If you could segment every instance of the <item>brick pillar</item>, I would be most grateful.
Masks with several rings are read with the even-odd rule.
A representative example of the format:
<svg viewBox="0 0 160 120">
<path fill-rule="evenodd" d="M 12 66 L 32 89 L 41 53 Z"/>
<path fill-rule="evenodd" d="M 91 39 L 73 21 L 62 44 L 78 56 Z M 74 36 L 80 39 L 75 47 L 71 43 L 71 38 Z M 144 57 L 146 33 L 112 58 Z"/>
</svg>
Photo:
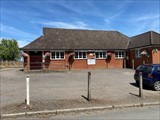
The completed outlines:
<svg viewBox="0 0 160 120">
<path fill-rule="evenodd" d="M 28 72 L 30 69 L 30 57 L 28 53 L 29 52 L 24 53 L 25 55 L 24 57 L 23 55 L 24 61 L 24 72 Z"/>
</svg>

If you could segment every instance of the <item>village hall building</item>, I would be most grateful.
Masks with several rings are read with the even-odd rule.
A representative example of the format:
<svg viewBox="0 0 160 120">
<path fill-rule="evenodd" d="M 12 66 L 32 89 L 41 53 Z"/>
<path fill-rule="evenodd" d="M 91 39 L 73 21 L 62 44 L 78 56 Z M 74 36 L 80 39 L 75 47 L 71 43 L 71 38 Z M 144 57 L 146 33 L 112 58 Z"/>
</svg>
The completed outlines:
<svg viewBox="0 0 160 120">
<path fill-rule="evenodd" d="M 29 44 L 21 48 L 24 59 L 24 71 L 37 70 L 70 70 L 81 69 L 112 68 L 134 68 L 141 64 L 147 64 L 151 63 L 160 64 L 160 34 L 153 31 L 150 31 L 133 37 L 129 37 L 117 31 L 92 30 L 83 30 L 71 29 L 49 28 L 43 28 L 43 35 L 39 37 Z"/>
</svg>

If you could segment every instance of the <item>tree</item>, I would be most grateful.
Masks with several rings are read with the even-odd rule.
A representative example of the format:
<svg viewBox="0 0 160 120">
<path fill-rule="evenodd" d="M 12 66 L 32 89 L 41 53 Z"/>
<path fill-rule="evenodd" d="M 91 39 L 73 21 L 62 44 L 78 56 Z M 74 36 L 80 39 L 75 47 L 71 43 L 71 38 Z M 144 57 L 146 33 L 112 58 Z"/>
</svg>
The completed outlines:
<svg viewBox="0 0 160 120">
<path fill-rule="evenodd" d="M 7 60 L 15 60 L 19 58 L 20 57 L 20 53 L 17 41 L 14 39 L 2 39 L 0 42 L 0 59 Z"/>
</svg>

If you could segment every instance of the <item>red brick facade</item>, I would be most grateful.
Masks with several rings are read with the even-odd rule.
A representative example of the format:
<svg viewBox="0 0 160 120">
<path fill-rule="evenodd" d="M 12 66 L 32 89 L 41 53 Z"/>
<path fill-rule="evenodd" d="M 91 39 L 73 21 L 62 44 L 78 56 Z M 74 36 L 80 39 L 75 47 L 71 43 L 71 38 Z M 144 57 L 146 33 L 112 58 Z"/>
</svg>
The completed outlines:
<svg viewBox="0 0 160 120">
<path fill-rule="evenodd" d="M 90 52 L 87 52 L 87 58 L 83 59 L 76 59 L 73 57 L 74 58 L 72 62 L 73 63 L 69 63 L 68 56 L 69 56 L 69 52 L 67 50 L 65 53 L 65 59 L 59 60 L 51 60 L 50 57 L 47 57 L 46 56 L 44 64 L 42 61 L 43 60 L 42 56 L 37 56 L 36 60 L 40 61 L 39 62 L 39 64 L 35 63 L 32 62 L 36 61 L 32 59 L 36 57 L 36 56 L 29 55 L 28 57 L 24 57 L 24 67 L 25 71 L 37 69 L 48 70 L 67 70 L 72 69 L 70 70 L 86 69 L 109 68 L 124 68 L 124 65 L 125 63 L 128 68 L 135 68 L 142 64 L 160 64 L 160 48 L 147 47 L 149 48 L 144 48 L 140 49 L 141 52 L 145 50 L 149 53 L 149 56 L 143 55 L 142 56 L 137 58 L 135 52 L 137 49 L 133 49 L 127 52 L 126 56 L 126 60 L 127 58 L 128 62 L 124 61 L 124 59 L 116 59 L 115 56 L 115 52 L 113 51 L 108 51 L 112 54 L 111 55 L 109 58 L 105 59 L 96 59 L 96 58 L 95 55 L 91 56 L 90 56 Z M 95 59 L 95 64 L 93 65 L 89 65 L 86 61 L 90 58 L 91 58 Z M 46 51 L 42 53 L 44 54 L 49 51 Z M 26 51 L 27 54 L 31 53 L 27 51 Z"/>
<path fill-rule="evenodd" d="M 160 48 L 156 49 L 159 51 L 152 51 L 152 63 L 155 64 L 160 64 Z"/>
<path fill-rule="evenodd" d="M 21 49 L 27 54 L 24 58 L 24 71 L 33 70 L 64 70 L 87 69 L 92 69 L 101 68 L 105 69 L 110 68 L 135 68 L 142 64 L 160 64 L 160 34 L 153 31 L 149 31 L 136 36 L 130 37 L 130 38 L 119 32 L 115 31 L 108 31 L 86 30 L 77 30 L 65 29 L 43 28 L 43 36 L 38 37 L 38 38 Z"/>
<path fill-rule="evenodd" d="M 69 53 L 67 50 L 65 53 L 65 59 L 55 60 L 51 60 L 50 57 L 46 57 L 44 62 L 41 62 L 41 64 L 37 64 L 40 62 L 34 61 L 38 63 L 33 63 L 33 60 L 32 60 L 35 56 L 29 55 L 29 57 L 24 59 L 24 69 L 25 71 L 32 70 L 39 68 L 41 68 L 43 70 L 67 70 L 71 69 L 72 70 L 87 69 L 108 68 L 123 68 L 124 64 L 124 59 L 122 58 L 115 58 L 115 52 L 113 51 L 108 51 L 110 54 L 111 55 L 107 58 L 96 58 L 95 54 L 89 54 L 92 52 L 87 52 L 87 58 L 83 59 L 75 59 L 73 55 L 73 59 L 74 58 L 71 64 L 69 61 L 69 57 L 68 59 Z M 93 59 L 95 60 L 95 64 L 88 64 L 88 59 Z M 37 58 L 38 61 L 43 61 L 43 57 L 37 56 Z M 49 51 L 46 51 L 42 52 L 44 54 Z M 25 52 L 29 54 L 31 52 L 27 52 L 27 51 Z M 39 65 L 39 67 L 36 66 Z M 42 60 L 39 60 L 40 59 Z"/>
<path fill-rule="evenodd" d="M 129 51 L 129 65 L 127 65 L 131 68 L 135 68 L 142 64 L 160 64 L 160 48 L 157 48 L 150 47 L 146 48 L 140 48 L 140 50 L 141 52 L 145 50 L 148 51 L 149 55 L 150 56 L 142 55 L 140 56 L 142 57 L 137 58 L 135 54 L 135 50 L 136 50 L 138 49 L 133 49 Z"/>
</svg>

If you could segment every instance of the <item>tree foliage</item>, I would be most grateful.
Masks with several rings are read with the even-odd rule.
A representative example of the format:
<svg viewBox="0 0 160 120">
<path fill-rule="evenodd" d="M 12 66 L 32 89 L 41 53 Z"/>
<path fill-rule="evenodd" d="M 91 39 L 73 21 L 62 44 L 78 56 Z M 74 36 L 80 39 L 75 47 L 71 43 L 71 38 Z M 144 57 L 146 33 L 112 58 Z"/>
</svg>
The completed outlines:
<svg viewBox="0 0 160 120">
<path fill-rule="evenodd" d="M 20 53 L 17 41 L 14 39 L 2 39 L 0 42 L 0 59 L 7 60 L 15 60 L 19 58 L 20 57 Z"/>
</svg>

